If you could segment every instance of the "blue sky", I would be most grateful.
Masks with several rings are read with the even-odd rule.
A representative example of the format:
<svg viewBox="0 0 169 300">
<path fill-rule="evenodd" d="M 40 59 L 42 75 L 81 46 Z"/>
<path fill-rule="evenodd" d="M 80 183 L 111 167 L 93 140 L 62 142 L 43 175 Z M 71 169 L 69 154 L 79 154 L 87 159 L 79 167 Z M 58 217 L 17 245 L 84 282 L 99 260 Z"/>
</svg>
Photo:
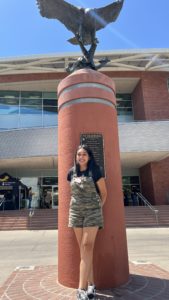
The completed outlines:
<svg viewBox="0 0 169 300">
<path fill-rule="evenodd" d="M 66 41 L 72 36 L 72 33 L 65 28 L 59 21 L 43 18 L 40 14 L 35 0 L 0 0 L 0 57 L 8 57 L 39 54 L 47 54 L 73 52 L 80 52 L 79 46 L 74 46 Z M 104 29 L 96 33 L 99 40 L 97 51 L 119 49 L 140 49 L 163 48 L 169 48 L 169 40 L 168 36 L 169 22 L 168 11 L 169 13 L 169 0 L 125 0 L 123 8 L 116 22 L 110 24 Z M 102 7 L 115 1 L 109 0 L 69 0 L 68 2 L 77 6 L 90 7 Z"/>
</svg>

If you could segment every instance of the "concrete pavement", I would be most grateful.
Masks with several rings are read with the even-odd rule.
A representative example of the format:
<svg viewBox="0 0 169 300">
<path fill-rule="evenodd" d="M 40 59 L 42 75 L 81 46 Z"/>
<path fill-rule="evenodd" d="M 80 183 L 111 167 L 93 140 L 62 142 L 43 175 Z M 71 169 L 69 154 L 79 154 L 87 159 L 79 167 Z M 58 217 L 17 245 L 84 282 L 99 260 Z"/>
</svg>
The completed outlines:
<svg viewBox="0 0 169 300">
<path fill-rule="evenodd" d="M 58 230 L 43 230 L 41 231 L 1 231 L 0 234 L 0 287 L 9 275 L 13 272 L 16 267 L 21 266 L 28 266 L 32 265 L 36 266 L 47 265 L 57 265 L 57 242 Z"/>
<path fill-rule="evenodd" d="M 29 299 L 33 299 L 36 297 L 32 294 L 32 284 L 34 284 L 34 290 L 37 294 L 38 286 L 42 287 L 42 282 L 47 284 L 45 285 L 49 294 L 49 287 L 51 284 L 51 290 L 56 292 L 51 296 L 47 295 L 36 299 L 75 299 L 75 291 L 70 289 L 64 289 L 56 284 L 57 260 L 57 242 L 58 230 L 51 230 L 47 231 L 5 231 L 0 232 L 0 247 L 1 251 L 0 260 L 0 287 L 12 272 L 12 274 L 3 289 L 1 300 L 9 299 L 9 293 L 11 293 L 10 299 L 22 299 L 15 295 L 18 287 L 18 293 L 23 292 L 22 300 Z M 161 300 L 165 299 L 169 299 L 169 251 L 169 228 L 131 228 L 127 230 L 127 237 L 130 266 L 130 271 L 131 275 L 129 283 L 124 287 L 110 291 L 101 291 L 98 299 L 126 299 L 134 300 L 157 299 Z M 150 298 L 147 296 L 142 297 L 143 293 L 149 295 L 153 292 L 155 296 Z M 24 267 L 37 266 L 35 269 L 29 270 Z M 57 296 L 60 290 L 62 290 L 63 295 Z M 27 296 L 29 288 L 31 291 L 29 297 Z M 19 271 L 13 272 L 17 266 Z M 5 291 L 7 285 L 8 295 Z M 26 288 L 26 296 L 25 297 L 25 290 Z M 162 270 L 158 267 L 164 268 Z M 39 296 L 41 291 L 39 289 Z"/>
<path fill-rule="evenodd" d="M 141 261 L 150 262 L 160 267 L 169 272 L 169 228 L 131 228 L 127 229 L 127 239 L 129 258 L 130 261 L 137 261 L 141 263 Z"/>
</svg>

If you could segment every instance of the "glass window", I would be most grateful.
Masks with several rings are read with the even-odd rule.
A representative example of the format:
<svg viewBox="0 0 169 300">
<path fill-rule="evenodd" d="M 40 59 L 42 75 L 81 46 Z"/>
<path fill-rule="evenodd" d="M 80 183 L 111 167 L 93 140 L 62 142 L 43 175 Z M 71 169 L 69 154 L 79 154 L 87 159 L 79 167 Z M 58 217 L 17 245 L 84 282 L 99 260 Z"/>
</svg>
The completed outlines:
<svg viewBox="0 0 169 300">
<path fill-rule="evenodd" d="M 116 95 L 117 101 L 117 110 L 118 114 L 121 114 L 124 109 L 125 112 L 127 107 L 130 110 L 127 110 L 132 112 L 132 104 L 131 95 L 127 94 L 118 94 Z"/>
<path fill-rule="evenodd" d="M 55 92 L 43 92 L 43 98 L 53 99 L 57 99 L 57 93 Z"/>
<path fill-rule="evenodd" d="M 137 176 L 131 176 L 130 179 L 130 183 L 133 184 L 139 184 L 139 177 Z"/>
<path fill-rule="evenodd" d="M 39 105 L 35 106 L 35 105 L 33 106 L 21 106 L 20 111 L 21 115 L 24 114 L 30 114 L 28 115 L 32 114 L 30 115 L 38 114 L 42 114 L 42 106 L 37 106 Z"/>
<path fill-rule="evenodd" d="M 21 98 L 31 98 L 35 99 L 39 98 L 42 99 L 42 92 L 30 91 L 21 91 Z"/>
<path fill-rule="evenodd" d="M 12 93 L 11 93 L 7 94 L 6 95 L 4 91 L 4 96 L 1 90 L 0 93 L 1 91 L 0 106 L 0 115 L 5 115 L 18 114 L 19 112 L 19 98 L 14 95 L 13 96 Z M 12 95 L 10 96 L 10 94 Z"/>
<path fill-rule="evenodd" d="M 5 104 L 0 103 L 0 115 L 5 115 L 18 114 L 19 112 L 19 106 L 15 105 L 11 105 L 7 104 L 3 103 Z"/>
<path fill-rule="evenodd" d="M 122 179 L 123 184 L 129 184 L 130 182 L 130 177 L 128 176 L 123 176 Z"/>
<path fill-rule="evenodd" d="M 18 97 L 19 99 L 19 91 L 0 91 L 0 98 L 17 98 Z"/>
<path fill-rule="evenodd" d="M 57 93 L 55 92 L 43 92 L 43 125 L 44 127 L 49 126 L 57 126 L 58 124 L 58 117 L 57 112 L 58 114 L 58 109 L 57 104 L 58 106 L 57 97 Z"/>
<path fill-rule="evenodd" d="M 44 106 L 43 109 L 44 114 L 50 114 L 48 113 L 53 114 L 51 113 L 55 114 L 59 111 L 58 110 L 57 106 Z"/>
<path fill-rule="evenodd" d="M 133 202 L 131 195 L 132 195 L 132 190 L 134 186 L 137 192 L 141 191 L 140 190 L 140 187 L 139 176 L 124 176 L 122 177 L 123 187 L 124 203 L 125 206 L 134 205 Z M 141 205 L 141 204 L 138 200 L 137 205 Z"/>
<path fill-rule="evenodd" d="M 33 114 L 35 115 L 31 114 L 32 115 L 26 114 L 21 114 L 20 116 L 20 120 L 19 127 L 22 128 L 40 127 L 44 126 L 42 124 L 42 114 Z"/>
<path fill-rule="evenodd" d="M 42 180 L 42 185 L 58 185 L 58 177 L 43 177 Z"/>
<path fill-rule="evenodd" d="M 46 126 L 57 126 L 58 124 L 58 119 L 57 106 L 44 106 L 43 109 L 43 124 L 44 128 Z"/>
<path fill-rule="evenodd" d="M 137 188 L 139 192 L 140 188 L 139 176 L 124 176 L 122 177 L 123 189 L 125 188 L 123 187 L 128 188 L 128 189 L 130 192 L 133 185 L 137 187 Z"/>
<path fill-rule="evenodd" d="M 43 105 L 46 106 L 57 106 L 58 104 L 57 99 L 43 99 Z"/>
<path fill-rule="evenodd" d="M 44 127 L 53 126 L 57 126 L 58 124 L 58 114 L 53 114 L 47 113 L 43 115 L 43 125 Z"/>
<path fill-rule="evenodd" d="M 122 107 L 124 108 L 119 108 L 118 111 L 118 115 L 132 115 L 132 108 L 128 108 Z"/>
<path fill-rule="evenodd" d="M 0 130 L 6 130 L 16 128 L 18 128 L 19 116 L 19 92 L 17 91 L 0 91 Z"/>
<path fill-rule="evenodd" d="M 0 104 L 11 105 L 19 105 L 19 98 L 15 97 L 17 98 L 7 98 L 3 97 L 5 98 L 1 97 L 0 100 Z"/>
<path fill-rule="evenodd" d="M 41 127 L 42 125 L 42 106 L 37 106 L 33 105 L 35 106 L 21 106 L 20 111 L 20 126 L 21 128 L 34 127 Z"/>
<path fill-rule="evenodd" d="M 132 108 L 132 104 L 131 101 L 127 101 L 122 99 L 118 99 L 120 100 L 117 100 L 117 107 L 121 108 L 126 107 Z"/>
<path fill-rule="evenodd" d="M 31 187 L 32 189 L 33 194 L 32 197 L 32 201 L 31 206 L 34 208 L 39 208 L 40 204 L 40 200 L 39 189 L 37 182 L 38 182 L 38 178 L 36 177 L 21 177 L 21 179 L 22 183 L 28 187 L 28 188 Z M 23 198 L 25 203 L 24 207 L 26 208 L 28 207 L 27 194 L 28 193 L 24 192 L 22 194 L 22 200 Z"/>
<path fill-rule="evenodd" d="M 123 184 L 139 184 L 139 176 L 123 176 L 122 179 Z"/>
<path fill-rule="evenodd" d="M 117 107 L 118 121 L 132 121 L 133 119 L 133 110 L 131 96 L 130 94 L 118 94 L 116 95 L 117 103 Z"/>
<path fill-rule="evenodd" d="M 42 99 L 30 98 L 21 98 L 21 106 L 24 105 L 28 105 L 26 106 L 33 105 L 41 105 L 42 107 Z"/>
<path fill-rule="evenodd" d="M 19 113 L 19 92 L 5 91 L 0 91 L 0 114 L 2 115 L 15 114 Z"/>
<path fill-rule="evenodd" d="M 58 123 L 58 119 L 57 112 L 58 114 L 57 101 L 57 92 L 27 91 L 0 91 L 0 129 L 4 130 L 5 129 L 17 128 L 20 127 L 20 128 L 50 126 L 56 126 Z"/>
<path fill-rule="evenodd" d="M 120 99 L 126 101 L 126 100 L 130 100 L 131 102 L 131 94 L 123 94 L 117 93 L 116 96 L 117 99 Z"/>
</svg>

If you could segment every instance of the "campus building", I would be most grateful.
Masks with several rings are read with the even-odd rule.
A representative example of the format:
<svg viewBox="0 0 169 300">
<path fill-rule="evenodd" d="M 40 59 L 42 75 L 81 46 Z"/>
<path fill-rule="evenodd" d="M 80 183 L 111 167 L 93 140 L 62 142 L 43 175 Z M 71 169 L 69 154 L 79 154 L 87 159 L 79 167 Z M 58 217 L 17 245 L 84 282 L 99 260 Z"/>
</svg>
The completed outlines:
<svg viewBox="0 0 169 300">
<path fill-rule="evenodd" d="M 7 191 L 12 194 L 13 190 L 9 182 L 5 181 L 7 177 L 19 178 L 23 185 L 33 188 L 33 205 L 42 208 L 44 199 L 49 192 L 52 200 L 51 208 L 55 208 L 58 204 L 58 186 L 57 169 L 58 159 L 57 128 L 58 124 L 57 111 L 57 87 L 59 82 L 67 76 L 65 69 L 69 62 L 73 62 L 79 57 L 81 53 L 71 54 L 65 54 L 57 55 L 39 55 L 35 56 L 0 59 L 0 189 L 1 196 Z M 96 64 L 101 58 L 108 57 L 110 62 L 99 71 L 113 79 L 116 85 L 116 90 L 119 136 L 123 189 L 129 193 L 129 204 L 132 205 L 130 198 L 130 192 L 133 186 L 145 196 L 152 205 L 169 204 L 169 51 L 164 49 L 152 49 L 150 50 L 108 51 L 96 53 Z"/>
</svg>

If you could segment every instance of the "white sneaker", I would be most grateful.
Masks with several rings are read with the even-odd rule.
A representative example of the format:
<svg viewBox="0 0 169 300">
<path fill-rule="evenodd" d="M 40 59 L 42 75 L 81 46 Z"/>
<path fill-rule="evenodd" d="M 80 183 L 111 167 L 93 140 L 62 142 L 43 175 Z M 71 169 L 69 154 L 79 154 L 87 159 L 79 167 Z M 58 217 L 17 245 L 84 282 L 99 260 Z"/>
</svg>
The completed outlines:
<svg viewBox="0 0 169 300">
<path fill-rule="evenodd" d="M 87 292 L 85 290 L 79 289 L 77 291 L 77 300 L 88 300 Z"/>
<path fill-rule="evenodd" d="M 95 285 L 89 285 L 87 291 L 87 295 L 89 299 L 94 299 L 96 294 L 96 292 Z"/>
</svg>

